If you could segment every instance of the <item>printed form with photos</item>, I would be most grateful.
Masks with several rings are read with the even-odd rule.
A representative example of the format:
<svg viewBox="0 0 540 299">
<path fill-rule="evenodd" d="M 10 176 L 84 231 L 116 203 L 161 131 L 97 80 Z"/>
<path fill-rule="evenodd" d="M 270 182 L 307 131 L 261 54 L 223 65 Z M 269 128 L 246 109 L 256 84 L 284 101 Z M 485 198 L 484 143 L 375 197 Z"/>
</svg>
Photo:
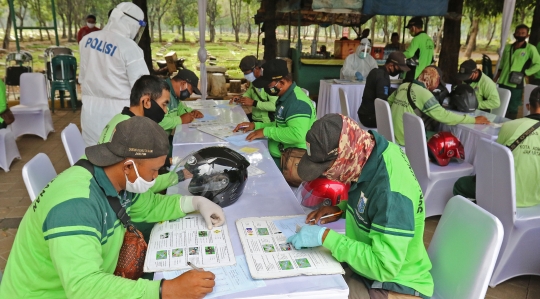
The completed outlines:
<svg viewBox="0 0 540 299">
<path fill-rule="evenodd" d="M 291 232 L 297 224 L 301 225 L 296 219 L 300 219 L 298 214 L 293 216 L 271 217 L 255 217 L 238 219 L 236 223 L 240 238 L 244 251 L 249 269 L 251 274 L 254 279 L 269 279 L 305 275 L 344 274 L 344 271 L 340 263 L 331 255 L 330 251 L 322 246 L 297 250 L 289 243 L 287 243 L 287 236 L 289 233 L 282 232 L 276 225 L 275 221 L 283 221 L 291 218 L 295 218 L 289 225 Z"/>
<path fill-rule="evenodd" d="M 222 226 L 213 228 L 209 231 L 203 218 L 200 214 L 190 214 L 176 220 L 162 222 L 155 225 L 151 233 L 144 266 L 144 271 L 149 272 L 166 271 L 187 269 L 191 269 L 187 263 L 188 261 L 201 268 L 221 267 L 235 264 L 236 262 L 226 224 Z"/>
</svg>

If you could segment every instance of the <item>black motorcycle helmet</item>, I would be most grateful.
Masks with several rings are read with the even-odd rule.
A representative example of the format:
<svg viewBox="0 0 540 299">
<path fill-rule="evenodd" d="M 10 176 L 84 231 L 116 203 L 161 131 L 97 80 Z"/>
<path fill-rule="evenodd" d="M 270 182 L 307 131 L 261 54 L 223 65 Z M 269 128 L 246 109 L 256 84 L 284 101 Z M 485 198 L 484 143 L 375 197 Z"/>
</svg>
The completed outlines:
<svg viewBox="0 0 540 299">
<path fill-rule="evenodd" d="M 194 175 L 188 186 L 188 190 L 191 194 L 206 197 L 222 207 L 226 207 L 236 202 L 241 195 L 245 186 L 248 176 L 248 171 L 247 169 L 250 164 L 241 154 L 227 147 L 214 146 L 208 147 L 192 153 L 186 157 L 179 163 Z"/>
<path fill-rule="evenodd" d="M 478 102 L 475 93 L 474 89 L 470 86 L 466 84 L 461 84 L 454 87 L 450 96 L 450 100 L 449 105 L 450 109 L 468 113 L 473 112 L 478 108 Z"/>
</svg>

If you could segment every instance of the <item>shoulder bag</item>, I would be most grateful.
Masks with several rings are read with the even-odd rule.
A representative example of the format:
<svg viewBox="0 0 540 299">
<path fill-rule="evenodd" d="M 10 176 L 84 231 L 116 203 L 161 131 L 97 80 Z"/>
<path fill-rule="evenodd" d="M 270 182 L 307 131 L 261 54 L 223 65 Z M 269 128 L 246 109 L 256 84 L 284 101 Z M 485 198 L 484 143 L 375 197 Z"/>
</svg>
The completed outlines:
<svg viewBox="0 0 540 299">
<path fill-rule="evenodd" d="M 411 90 L 412 86 L 414 83 L 410 82 L 407 91 L 407 97 L 409 104 L 413 109 L 416 115 L 423 119 L 425 129 L 428 131 L 434 131 L 438 132 L 439 131 L 440 123 L 426 114 L 421 111 L 416 105 L 412 98 L 411 94 Z"/>
<path fill-rule="evenodd" d="M 134 280 L 139 279 L 143 274 L 143 269 L 147 248 L 147 244 L 144 239 L 143 235 L 133 224 L 125 208 L 121 204 L 118 198 L 110 196 L 107 196 L 108 202 L 115 213 L 126 229 L 123 242 L 120 251 L 116 268 L 113 275 L 115 275 Z M 94 174 L 93 164 L 87 160 L 81 159 L 75 165 L 83 167 L 89 171 L 93 176 Z"/>
<path fill-rule="evenodd" d="M 519 72 L 511 71 L 512 65 L 513 55 L 514 51 L 513 46 L 510 47 L 509 56 L 510 56 L 508 62 L 509 60 L 509 70 L 510 70 L 508 82 L 514 84 L 519 85 L 523 82 L 524 74 L 523 72 Z"/>
</svg>

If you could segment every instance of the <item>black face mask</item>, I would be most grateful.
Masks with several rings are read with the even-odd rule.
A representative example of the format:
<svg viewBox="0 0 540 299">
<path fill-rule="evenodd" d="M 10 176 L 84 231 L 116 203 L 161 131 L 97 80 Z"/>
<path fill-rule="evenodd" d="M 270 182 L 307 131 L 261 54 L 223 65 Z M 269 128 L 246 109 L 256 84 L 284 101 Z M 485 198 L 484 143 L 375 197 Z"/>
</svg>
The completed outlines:
<svg viewBox="0 0 540 299">
<path fill-rule="evenodd" d="M 516 36 L 514 33 L 514 38 L 515 38 L 517 42 L 521 42 L 526 41 L 524 40 L 528 37 L 522 36 Z"/>
<path fill-rule="evenodd" d="M 264 87 L 265 92 L 269 95 L 272 96 L 276 96 L 281 92 L 281 88 L 278 88 L 276 83 L 274 86 L 270 88 L 268 87 Z"/>
<path fill-rule="evenodd" d="M 471 84 L 473 81 L 474 80 L 470 78 L 462 81 L 467 84 Z"/>
<path fill-rule="evenodd" d="M 179 98 L 180 100 L 184 100 L 188 98 L 191 94 L 189 93 L 188 89 L 185 89 L 180 92 Z"/>
<path fill-rule="evenodd" d="M 402 71 L 396 67 L 394 65 L 393 71 L 388 73 L 390 74 L 389 75 L 392 77 L 396 76 L 402 73 Z"/>
<path fill-rule="evenodd" d="M 149 118 L 157 123 L 160 123 L 163 119 L 165 115 L 165 113 L 162 108 L 158 105 L 156 101 L 150 99 L 151 105 L 150 109 L 144 108 L 144 116 Z"/>
</svg>

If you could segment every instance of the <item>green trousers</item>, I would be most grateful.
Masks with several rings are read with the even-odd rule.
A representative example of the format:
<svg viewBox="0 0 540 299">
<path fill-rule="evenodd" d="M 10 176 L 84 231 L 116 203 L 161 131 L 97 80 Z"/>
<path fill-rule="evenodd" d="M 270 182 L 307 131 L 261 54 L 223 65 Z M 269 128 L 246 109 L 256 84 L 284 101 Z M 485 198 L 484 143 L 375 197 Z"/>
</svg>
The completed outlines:
<svg viewBox="0 0 540 299">
<path fill-rule="evenodd" d="M 505 117 L 511 119 L 516 119 L 519 107 L 520 106 L 522 105 L 523 92 L 523 88 L 512 88 L 507 86 L 501 85 L 498 86 L 500 87 L 508 90 L 511 92 L 511 96 L 510 100 Z"/>
<path fill-rule="evenodd" d="M 460 195 L 466 198 L 473 199 L 477 198 L 476 197 L 476 176 L 466 176 L 458 179 L 455 183 L 453 189 L 453 194 L 456 195 Z"/>
</svg>

